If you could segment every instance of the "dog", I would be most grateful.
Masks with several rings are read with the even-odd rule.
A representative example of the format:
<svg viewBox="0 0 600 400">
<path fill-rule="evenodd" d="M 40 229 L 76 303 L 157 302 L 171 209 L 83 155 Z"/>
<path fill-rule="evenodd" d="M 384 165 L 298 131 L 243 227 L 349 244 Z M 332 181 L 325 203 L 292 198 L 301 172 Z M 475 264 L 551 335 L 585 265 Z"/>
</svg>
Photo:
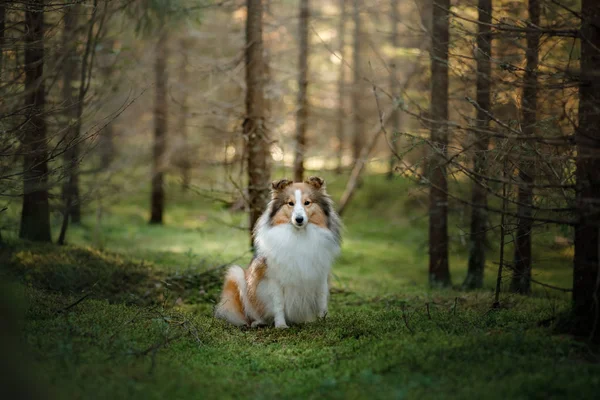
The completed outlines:
<svg viewBox="0 0 600 400">
<path fill-rule="evenodd" d="M 333 202 L 327 193 L 324 180 L 318 177 L 309 177 L 305 182 L 296 182 L 285 179 L 272 182 L 271 199 L 266 209 L 257 222 L 254 229 L 255 256 L 246 270 L 236 265 L 229 268 L 226 275 L 220 301 L 215 309 L 215 316 L 237 326 L 257 326 L 274 324 L 276 328 L 287 328 L 289 324 L 311 322 L 327 316 L 329 292 L 329 276 L 332 264 L 340 252 L 341 238 L 341 220 L 334 208 Z"/>
</svg>

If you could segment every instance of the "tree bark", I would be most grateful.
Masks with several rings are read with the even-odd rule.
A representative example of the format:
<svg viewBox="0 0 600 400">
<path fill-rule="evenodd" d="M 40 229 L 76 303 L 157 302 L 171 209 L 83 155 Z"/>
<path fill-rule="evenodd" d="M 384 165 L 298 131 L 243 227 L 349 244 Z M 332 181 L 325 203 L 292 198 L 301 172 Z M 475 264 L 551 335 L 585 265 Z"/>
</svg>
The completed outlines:
<svg viewBox="0 0 600 400">
<path fill-rule="evenodd" d="M 531 242 L 533 190 L 531 186 L 534 180 L 535 172 L 533 162 L 521 161 L 519 167 L 518 207 L 517 214 L 524 217 L 518 219 L 513 262 L 513 274 L 510 286 L 512 292 L 527 294 L 531 292 Z M 532 29 L 526 33 L 527 48 L 526 53 L 526 66 L 523 83 L 524 85 L 522 99 L 523 135 L 534 135 L 537 118 L 537 76 L 539 41 L 539 34 Z M 540 5 L 539 0 L 528 0 L 529 19 L 532 26 L 539 26 L 540 18 Z M 523 143 L 522 148 L 526 149 L 533 144 Z"/>
<path fill-rule="evenodd" d="M 353 57 L 353 67 L 354 71 L 352 99 L 353 123 L 353 147 L 353 164 L 356 164 L 360 156 L 363 145 L 364 147 L 363 128 L 363 117 L 361 107 L 361 103 L 363 83 L 362 82 L 363 73 L 361 65 L 362 43 L 362 31 L 360 13 L 361 0 L 354 0 L 353 5 L 354 34 Z"/>
<path fill-rule="evenodd" d="M 399 19 L 398 6 L 398 0 L 391 0 L 390 4 L 391 10 L 391 23 L 392 27 L 391 38 L 392 51 L 394 52 L 390 63 L 390 87 L 391 95 L 395 98 L 399 95 L 398 91 L 399 87 L 397 70 L 398 66 L 398 60 L 396 54 L 399 45 L 398 26 Z M 392 137 L 389 139 L 393 150 L 390 155 L 389 164 L 389 169 L 386 177 L 391 180 L 394 175 L 396 162 L 397 162 L 396 154 L 398 154 L 398 148 L 397 137 L 401 124 L 401 112 L 395 106 L 391 119 Z"/>
<path fill-rule="evenodd" d="M 338 31 L 339 39 L 339 48 L 340 64 L 338 82 L 338 105 L 337 128 L 337 137 L 338 141 L 337 154 L 336 153 L 337 159 L 336 174 L 341 174 L 342 169 L 345 134 L 346 117 L 345 106 L 346 89 L 345 78 L 346 65 L 345 52 L 345 36 L 346 32 L 345 28 L 346 24 L 346 0 L 339 0 L 340 14 Z"/>
<path fill-rule="evenodd" d="M 44 0 L 30 0 L 27 4 L 25 15 L 25 102 L 27 121 L 22 139 L 23 157 L 23 201 L 19 236 L 24 239 L 47 242 L 51 241 L 49 202 L 48 200 L 48 176 L 46 132 L 47 128 L 44 114 L 45 98 L 45 90 L 43 73 L 44 61 Z"/>
<path fill-rule="evenodd" d="M 4 82 L 3 69 L 4 65 L 3 64 L 4 58 L 3 60 L 4 44 L 5 32 L 6 10 L 6 4 L 4 1 L 0 1 L 0 82 Z"/>
<path fill-rule="evenodd" d="M 79 152 L 77 126 L 78 128 L 78 115 L 77 98 L 74 93 L 75 88 L 73 84 L 76 78 L 77 66 L 75 35 L 79 5 L 75 4 L 66 7 L 64 17 L 64 24 L 62 41 L 63 59 L 62 69 L 63 75 L 63 84 L 62 91 L 64 114 L 66 123 L 65 142 L 66 148 L 63 159 L 63 164 L 66 178 L 62 188 L 63 210 L 63 220 L 57 244 L 64 244 L 69 217 L 73 223 L 81 223 L 81 214 L 79 194 L 78 164 Z"/>
<path fill-rule="evenodd" d="M 447 156 L 448 134 L 447 122 L 448 118 L 448 56 L 449 34 L 449 0 L 437 0 L 432 13 L 433 24 L 431 54 L 431 142 L 433 147 L 430 165 L 430 179 L 431 180 L 429 214 L 429 281 L 431 286 L 449 286 L 451 282 L 449 269 L 448 252 L 447 215 L 448 206 L 446 160 Z"/>
<path fill-rule="evenodd" d="M 4 81 L 3 69 L 4 65 L 3 66 L 4 60 L 3 56 L 4 48 L 5 26 L 6 15 L 6 11 L 5 2 L 1 0 L 0 5 L 0 82 Z M 1 229 L 2 227 L 0 224 L 0 243 L 2 243 Z M 2 213 L 0 210 L 0 217 Z"/>
<path fill-rule="evenodd" d="M 246 63 L 246 72 L 245 76 L 247 88 L 245 101 L 246 115 L 243 125 L 243 129 L 246 146 L 248 181 L 249 224 L 251 243 L 253 243 L 252 231 L 256 222 L 266 207 L 269 196 L 270 174 L 270 142 L 269 133 L 266 126 L 266 106 L 264 98 L 265 76 L 265 62 L 263 58 L 263 35 L 262 16 L 263 8 L 261 0 L 247 0 L 246 45 L 245 55 Z"/>
<path fill-rule="evenodd" d="M 306 133 L 308 118 L 308 99 L 307 95 L 308 79 L 308 51 L 309 43 L 308 26 L 310 15 L 310 11 L 309 0 L 300 0 L 299 27 L 299 37 L 300 41 L 298 71 L 298 91 L 297 102 L 296 125 L 296 143 L 294 165 L 294 180 L 302 183 L 304 174 L 304 159 L 306 148 Z"/>
<path fill-rule="evenodd" d="M 165 203 L 164 180 L 164 161 L 166 150 L 166 139 L 168 127 L 167 83 L 168 83 L 167 65 L 168 53 L 167 42 L 168 38 L 167 31 L 163 26 L 159 35 L 156 47 L 155 76 L 156 81 L 155 116 L 153 157 L 151 204 L 151 211 L 150 224 L 162 224 Z"/>
<path fill-rule="evenodd" d="M 477 64 L 476 99 L 478 105 L 474 139 L 476 143 L 473 147 L 474 153 L 473 157 L 474 171 L 479 176 L 485 176 L 487 172 L 487 153 L 489 145 L 489 138 L 487 134 L 490 122 L 489 118 L 491 102 L 490 92 L 491 80 L 491 34 L 492 0 L 478 0 L 478 27 L 476 60 Z M 471 208 L 471 219 L 469 248 L 468 271 L 462 286 L 466 289 L 474 289 L 483 287 L 487 222 L 488 218 L 487 211 L 487 191 L 481 182 L 474 179 L 472 183 L 472 204 L 478 205 Z"/>
<path fill-rule="evenodd" d="M 586 335 L 596 342 L 600 341 L 600 304 L 599 300 L 600 286 L 600 158 L 600 80 L 600 27 L 600 4 L 595 0 L 583 0 L 581 13 L 584 17 L 581 30 L 581 77 L 579 93 L 579 123 L 576 133 L 577 155 L 576 163 L 578 223 L 575 228 L 575 246 L 573 288 L 573 313 L 577 333 Z"/>
</svg>

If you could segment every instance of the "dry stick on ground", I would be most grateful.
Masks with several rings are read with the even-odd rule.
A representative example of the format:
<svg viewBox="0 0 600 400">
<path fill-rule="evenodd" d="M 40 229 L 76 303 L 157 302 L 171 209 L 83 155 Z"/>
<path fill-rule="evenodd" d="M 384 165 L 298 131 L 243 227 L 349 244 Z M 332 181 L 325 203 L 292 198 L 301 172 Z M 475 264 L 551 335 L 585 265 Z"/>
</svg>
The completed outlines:
<svg viewBox="0 0 600 400">
<path fill-rule="evenodd" d="M 87 293 L 76 301 L 68 306 L 61 309 L 56 312 L 58 313 L 62 313 L 67 311 L 74 307 L 83 301 L 87 298 L 92 295 L 91 291 L 90 293 Z"/>
</svg>

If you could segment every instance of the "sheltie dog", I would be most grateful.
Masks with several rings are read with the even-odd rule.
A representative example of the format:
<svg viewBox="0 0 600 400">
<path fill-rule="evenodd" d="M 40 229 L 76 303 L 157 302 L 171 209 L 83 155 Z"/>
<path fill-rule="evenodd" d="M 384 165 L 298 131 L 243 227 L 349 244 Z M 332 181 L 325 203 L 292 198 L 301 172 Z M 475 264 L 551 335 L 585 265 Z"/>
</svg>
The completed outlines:
<svg viewBox="0 0 600 400">
<path fill-rule="evenodd" d="M 318 177 L 309 177 L 305 182 L 294 182 L 284 179 L 272 183 L 271 199 L 265 211 L 255 225 L 254 234 L 255 256 L 246 270 L 234 264 L 227 272 L 220 301 L 215 310 L 215 316 L 237 326 L 257 326 L 274 324 L 276 328 L 287 328 L 289 324 L 314 321 L 318 317 L 323 318 L 327 315 L 329 293 L 328 278 L 333 261 L 340 251 L 341 235 L 341 221 L 326 190 L 324 180 Z"/>
</svg>

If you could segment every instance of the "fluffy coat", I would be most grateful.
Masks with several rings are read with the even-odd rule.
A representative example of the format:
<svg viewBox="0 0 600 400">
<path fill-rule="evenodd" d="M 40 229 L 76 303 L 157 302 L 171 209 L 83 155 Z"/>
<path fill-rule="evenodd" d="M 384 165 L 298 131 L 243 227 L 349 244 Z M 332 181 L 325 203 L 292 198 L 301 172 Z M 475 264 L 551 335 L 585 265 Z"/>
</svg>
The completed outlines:
<svg viewBox="0 0 600 400">
<path fill-rule="evenodd" d="M 326 317 L 329 293 L 328 280 L 331 267 L 340 250 L 341 234 L 341 222 L 326 191 L 324 181 L 317 177 L 311 177 L 304 182 L 294 183 L 285 179 L 272 183 L 271 200 L 254 228 L 254 243 L 257 253 L 246 271 L 239 266 L 231 266 L 227 272 L 221 299 L 215 310 L 215 316 L 238 326 L 249 325 L 253 327 L 274 323 L 277 328 L 287 328 L 288 323 L 301 323 L 313 321 L 318 317 Z"/>
</svg>

